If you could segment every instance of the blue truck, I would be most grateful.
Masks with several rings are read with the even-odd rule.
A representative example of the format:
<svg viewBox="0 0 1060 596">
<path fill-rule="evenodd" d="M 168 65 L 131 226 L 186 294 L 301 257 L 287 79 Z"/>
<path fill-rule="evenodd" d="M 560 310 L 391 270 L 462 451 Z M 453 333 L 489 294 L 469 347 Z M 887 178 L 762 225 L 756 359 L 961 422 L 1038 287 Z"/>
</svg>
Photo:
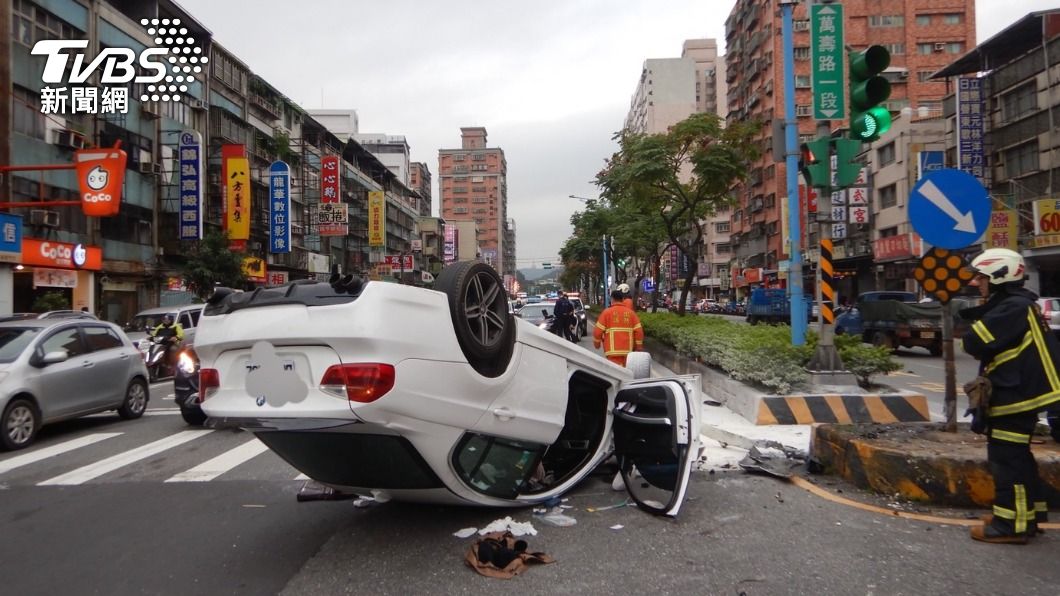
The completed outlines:
<svg viewBox="0 0 1060 596">
<path fill-rule="evenodd" d="M 756 324 L 760 322 L 769 323 L 783 323 L 790 324 L 791 317 L 790 306 L 790 300 L 785 289 L 754 288 L 751 293 L 746 310 L 746 319 L 749 324 Z M 804 295 L 804 299 L 807 312 L 807 320 L 811 320 L 813 300 L 812 296 Z"/>
</svg>

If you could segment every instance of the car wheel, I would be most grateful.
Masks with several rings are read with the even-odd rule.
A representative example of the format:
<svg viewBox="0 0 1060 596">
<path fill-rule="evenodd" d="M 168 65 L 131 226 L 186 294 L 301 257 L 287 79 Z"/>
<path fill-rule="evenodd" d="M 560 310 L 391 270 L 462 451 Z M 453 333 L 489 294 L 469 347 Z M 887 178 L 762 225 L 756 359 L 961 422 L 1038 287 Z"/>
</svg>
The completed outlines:
<svg viewBox="0 0 1060 596">
<path fill-rule="evenodd" d="M 200 408 L 189 408 L 181 407 L 180 410 L 182 417 L 187 424 L 194 426 L 203 426 L 207 418 L 206 414 Z"/>
<path fill-rule="evenodd" d="M 493 268 L 481 262 L 466 261 L 453 264 L 443 270 L 436 279 L 435 288 L 447 294 L 455 332 L 463 353 L 474 369 L 485 376 L 494 377 L 503 373 L 511 358 L 515 337 L 515 319 L 507 310 L 507 295 L 500 277 Z"/>
<path fill-rule="evenodd" d="M 127 420 L 141 417 L 146 409 L 148 398 L 148 391 L 146 383 L 141 379 L 134 379 L 128 385 L 122 406 L 117 410 L 120 417 Z"/>
<path fill-rule="evenodd" d="M 635 379 L 643 379 L 650 378 L 651 355 L 647 352 L 631 352 L 627 355 L 626 368 L 630 370 L 633 374 Z"/>
<path fill-rule="evenodd" d="M 6 407 L 0 420 L 0 427 L 2 431 L 0 439 L 4 448 L 8 450 L 15 450 L 24 448 L 32 442 L 40 427 L 40 419 L 35 406 L 29 399 L 13 399 Z"/>
</svg>

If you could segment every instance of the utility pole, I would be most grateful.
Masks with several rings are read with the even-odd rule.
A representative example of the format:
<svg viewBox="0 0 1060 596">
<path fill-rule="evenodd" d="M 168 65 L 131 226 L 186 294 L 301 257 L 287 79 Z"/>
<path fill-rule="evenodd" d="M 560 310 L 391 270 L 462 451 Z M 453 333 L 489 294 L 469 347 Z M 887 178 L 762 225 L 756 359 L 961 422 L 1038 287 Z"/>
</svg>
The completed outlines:
<svg viewBox="0 0 1060 596">
<path fill-rule="evenodd" d="M 793 47 L 793 9 L 798 0 L 780 0 L 782 15 L 782 32 L 783 40 L 785 115 L 785 162 L 789 226 L 789 245 L 788 252 L 790 260 L 788 283 L 790 297 L 791 331 L 791 342 L 793 346 L 803 345 L 805 341 L 807 320 L 803 286 L 800 214 L 798 191 L 798 157 L 797 124 L 795 109 L 795 81 Z"/>
</svg>

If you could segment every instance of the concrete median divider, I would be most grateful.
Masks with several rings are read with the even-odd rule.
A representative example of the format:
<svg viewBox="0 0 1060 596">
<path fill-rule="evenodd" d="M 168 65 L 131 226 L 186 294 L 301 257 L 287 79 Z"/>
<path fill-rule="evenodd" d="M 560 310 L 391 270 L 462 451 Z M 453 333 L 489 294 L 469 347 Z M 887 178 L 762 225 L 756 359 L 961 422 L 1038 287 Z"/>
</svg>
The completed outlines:
<svg viewBox="0 0 1060 596">
<path fill-rule="evenodd" d="M 704 393 L 755 424 L 870 423 L 911 422 L 925 422 L 931 420 L 925 395 L 902 391 L 882 394 L 866 394 L 854 388 L 848 391 L 821 393 L 796 393 L 785 395 L 768 394 L 731 378 L 724 372 L 686 357 L 663 343 L 647 338 L 644 347 L 651 353 L 654 360 L 678 374 L 701 374 Z"/>
</svg>

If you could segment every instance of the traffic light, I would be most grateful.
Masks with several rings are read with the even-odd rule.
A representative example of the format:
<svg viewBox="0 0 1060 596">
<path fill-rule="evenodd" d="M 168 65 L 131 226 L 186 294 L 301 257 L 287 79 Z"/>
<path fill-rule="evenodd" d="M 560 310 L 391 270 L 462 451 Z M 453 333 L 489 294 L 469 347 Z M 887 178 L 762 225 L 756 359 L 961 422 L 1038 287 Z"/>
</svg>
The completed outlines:
<svg viewBox="0 0 1060 596">
<path fill-rule="evenodd" d="M 815 187 L 830 187 L 830 138 L 820 138 L 803 143 L 800 147 L 800 170 L 804 177 L 808 186 Z"/>
<path fill-rule="evenodd" d="M 890 83 L 879 74 L 890 65 L 890 52 L 882 46 L 874 45 L 862 51 L 848 53 L 850 76 L 850 139 L 867 142 L 877 139 L 891 127 L 891 116 L 889 110 L 880 104 L 890 96 Z"/>
<path fill-rule="evenodd" d="M 862 164 L 855 160 L 861 148 L 861 141 L 837 138 L 833 140 L 836 156 L 836 178 L 838 187 L 843 188 L 851 186 L 855 184 L 862 169 Z"/>
</svg>

